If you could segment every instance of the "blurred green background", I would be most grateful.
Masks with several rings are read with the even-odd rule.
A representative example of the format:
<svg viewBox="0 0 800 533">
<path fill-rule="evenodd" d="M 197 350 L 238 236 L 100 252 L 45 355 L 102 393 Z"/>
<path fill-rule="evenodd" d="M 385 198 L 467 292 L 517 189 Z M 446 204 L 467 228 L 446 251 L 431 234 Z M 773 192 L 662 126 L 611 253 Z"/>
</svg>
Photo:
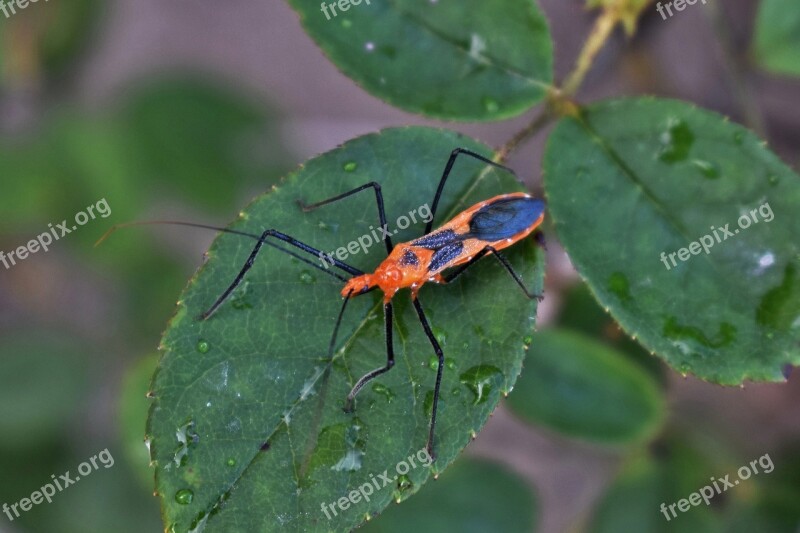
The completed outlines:
<svg viewBox="0 0 800 533">
<path fill-rule="evenodd" d="M 92 244 L 113 224 L 138 219 L 179 219 L 225 225 L 251 197 L 267 189 L 303 160 L 358 134 L 401 123 L 436 124 L 398 111 L 367 95 L 336 71 L 303 33 L 296 16 L 278 0 L 219 2 L 132 0 L 50 0 L 0 21 L 0 250 L 8 252 L 104 198 L 112 210 L 108 218 L 99 217 L 10 269 L 0 266 L 0 502 L 14 503 L 107 447 L 116 461 L 11 522 L 0 514 L 0 532 L 142 532 L 163 530 L 143 438 L 149 380 L 155 366 L 157 344 L 176 300 L 214 235 L 184 228 L 156 227 L 127 230 L 95 249 Z M 637 446 L 590 445 L 577 437 L 523 423 L 502 406 L 466 454 L 495 462 L 466 463 L 452 474 L 451 486 L 520 484 L 531 492 L 504 511 L 490 496 L 456 495 L 437 484 L 368 527 L 398 531 L 412 514 L 432 512 L 441 520 L 428 523 L 431 531 L 459 530 L 460 509 L 471 508 L 490 523 L 521 512 L 506 530 L 668 531 L 668 523 L 636 521 L 638 514 L 699 489 L 707 475 L 722 475 L 768 452 L 777 470 L 693 513 L 683 531 L 798 531 L 800 500 L 798 378 L 790 377 L 786 384 L 727 389 L 676 376 L 625 336 L 588 295 L 551 234 L 547 294 L 539 322 L 579 331 L 619 350 L 654 376 L 669 405 L 665 430 Z M 755 2 L 728 1 L 721 19 L 688 12 L 667 23 L 649 12 L 634 43 L 617 38 L 600 57 L 582 99 L 646 92 L 683 98 L 724 113 L 759 130 L 789 165 L 800 162 L 798 81 L 770 76 L 751 66 L 748 54 Z M 579 1 L 549 0 L 540 2 L 551 21 L 561 77 L 577 51 L 592 21 Z M 456 129 L 498 145 L 524 124 L 525 118 L 497 124 L 458 125 Z M 537 144 L 510 164 L 537 190 L 541 146 Z M 443 505 L 423 508 L 439 497 Z"/>
</svg>

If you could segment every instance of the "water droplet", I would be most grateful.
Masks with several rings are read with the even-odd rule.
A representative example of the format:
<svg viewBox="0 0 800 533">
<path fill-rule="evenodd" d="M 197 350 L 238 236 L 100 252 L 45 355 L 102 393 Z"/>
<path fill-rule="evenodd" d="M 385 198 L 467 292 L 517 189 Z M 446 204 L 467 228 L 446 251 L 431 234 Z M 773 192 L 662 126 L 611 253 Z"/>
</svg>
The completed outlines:
<svg viewBox="0 0 800 533">
<path fill-rule="evenodd" d="M 759 325 L 776 331 L 787 331 L 792 328 L 800 309 L 800 285 L 796 266 L 792 263 L 788 263 L 784 270 L 784 275 L 780 284 L 767 291 L 762 298 L 756 310 L 756 320 Z"/>
<path fill-rule="evenodd" d="M 210 346 L 208 342 L 204 340 L 200 340 L 197 344 L 197 351 L 204 354 L 208 352 L 210 348 Z"/>
<path fill-rule="evenodd" d="M 233 458 L 229 458 L 226 463 L 228 465 L 226 466 L 233 467 L 237 465 L 236 460 Z"/>
<path fill-rule="evenodd" d="M 438 328 L 434 327 L 433 330 L 434 335 L 439 344 L 443 347 L 446 346 L 447 341 L 447 337 L 445 332 L 442 330 Z"/>
<path fill-rule="evenodd" d="M 372 391 L 383 396 L 390 402 L 393 400 L 394 396 L 393 392 L 389 388 L 384 385 L 379 383 L 375 383 L 372 387 Z"/>
<path fill-rule="evenodd" d="M 445 364 L 446 368 L 450 370 L 454 370 L 456 367 L 456 363 L 454 359 L 450 358 L 445 358 Z"/>
<path fill-rule="evenodd" d="M 252 308 L 252 304 L 248 301 L 247 297 L 250 286 L 249 281 L 245 280 L 233 293 L 231 301 L 231 305 L 237 310 L 248 309 Z"/>
<path fill-rule="evenodd" d="M 669 317 L 665 323 L 663 330 L 663 335 L 674 341 L 673 344 L 679 343 L 686 348 L 685 341 L 692 341 L 706 348 L 719 348 L 725 346 L 730 345 L 736 337 L 736 328 L 731 324 L 723 322 L 719 325 L 719 332 L 709 339 L 702 330 L 693 326 L 686 326 L 679 324 L 675 317 Z"/>
<path fill-rule="evenodd" d="M 663 146 L 658 156 L 660 160 L 670 164 L 687 159 L 692 146 L 694 142 L 694 135 L 684 121 L 672 119 L 668 125 L 668 129 L 661 136 L 661 141 Z"/>
<path fill-rule="evenodd" d="M 429 360 L 428 367 L 432 370 L 437 371 L 438 367 L 439 361 L 437 356 L 432 356 Z"/>
<path fill-rule="evenodd" d="M 533 337 L 530 335 L 524 337 L 523 342 L 525 346 L 531 346 L 533 341 Z"/>
<path fill-rule="evenodd" d="M 193 492 L 189 489 L 182 489 L 177 491 L 175 495 L 175 500 L 178 504 L 185 505 L 191 504 L 194 496 Z"/>
<path fill-rule="evenodd" d="M 199 436 L 195 430 L 195 425 L 194 421 L 190 419 L 183 425 L 176 430 L 176 438 L 178 442 L 173 459 L 177 467 L 184 466 L 188 460 L 189 448 L 195 445 L 199 442 Z"/>
<path fill-rule="evenodd" d="M 400 475 L 397 480 L 397 488 L 401 493 L 407 491 L 413 487 L 413 483 L 407 475 Z"/>
<path fill-rule="evenodd" d="M 317 279 L 308 271 L 303 270 L 300 274 L 299 278 L 301 282 L 308 284 L 314 283 Z"/>
<path fill-rule="evenodd" d="M 608 290 L 615 294 L 621 301 L 626 302 L 631 299 L 628 280 L 626 276 L 620 272 L 613 272 L 609 278 L 607 285 Z"/>
<path fill-rule="evenodd" d="M 362 466 L 362 460 L 364 453 L 365 442 L 359 435 L 363 426 L 360 420 L 356 418 L 350 426 L 346 428 L 344 432 L 346 448 L 345 455 L 335 464 L 331 468 L 332 470 L 353 472 L 359 470 Z"/>
<path fill-rule="evenodd" d="M 344 28 L 348 28 L 352 27 L 352 21 L 348 19 L 343 19 L 341 23 L 341 26 Z"/>
<path fill-rule="evenodd" d="M 778 184 L 779 182 L 779 178 L 775 175 L 771 175 L 768 177 L 768 181 L 770 185 L 774 186 Z"/>
<path fill-rule="evenodd" d="M 459 387 L 455 387 L 451 390 L 451 394 L 454 396 L 458 396 L 461 394 L 461 390 Z"/>
<path fill-rule="evenodd" d="M 426 416 L 429 419 L 432 415 L 434 395 L 434 391 L 429 389 L 426 393 L 423 404 L 423 409 Z"/>
<path fill-rule="evenodd" d="M 352 172 L 356 170 L 358 165 L 355 161 L 349 161 L 343 165 L 343 170 L 347 172 Z"/>
<path fill-rule="evenodd" d="M 498 111 L 500 106 L 497 101 L 489 97 L 485 97 L 481 100 L 485 110 L 489 113 L 494 113 Z"/>
<path fill-rule="evenodd" d="M 502 377 L 502 372 L 496 367 L 489 365 L 481 365 L 471 368 L 460 375 L 460 382 L 467 386 L 473 393 L 475 397 L 473 404 L 476 405 L 487 401 L 490 394 Z"/>
<path fill-rule="evenodd" d="M 735 144 L 740 145 L 742 144 L 744 138 L 744 134 L 742 132 L 738 132 L 734 134 L 734 140 Z"/>
<path fill-rule="evenodd" d="M 701 160 L 695 160 L 691 162 L 703 175 L 705 177 L 709 179 L 715 179 L 720 177 L 719 168 L 715 164 L 707 161 Z"/>
<path fill-rule="evenodd" d="M 687 363 L 683 362 L 685 363 L 680 364 L 679 371 L 684 375 L 688 374 L 691 370 L 691 365 Z"/>
</svg>

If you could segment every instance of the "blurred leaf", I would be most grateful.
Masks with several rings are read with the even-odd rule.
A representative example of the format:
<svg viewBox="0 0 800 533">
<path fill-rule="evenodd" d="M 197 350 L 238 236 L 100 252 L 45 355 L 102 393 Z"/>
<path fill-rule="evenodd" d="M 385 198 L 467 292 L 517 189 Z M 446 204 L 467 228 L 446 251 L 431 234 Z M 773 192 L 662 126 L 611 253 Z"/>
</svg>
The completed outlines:
<svg viewBox="0 0 800 533">
<path fill-rule="evenodd" d="M 800 7 L 796 0 L 761 0 L 755 26 L 753 49 L 755 61 L 768 70 L 781 74 L 800 76 Z"/>
<path fill-rule="evenodd" d="M 563 296 L 563 304 L 557 319 L 557 324 L 562 328 L 575 330 L 594 338 L 609 346 L 614 348 L 651 374 L 662 386 L 666 384 L 666 378 L 665 367 L 659 359 L 648 352 L 636 341 L 632 339 L 622 330 L 618 324 L 598 303 L 585 283 L 579 283 L 567 291 Z"/>
<path fill-rule="evenodd" d="M 773 459 L 772 454 L 765 454 L 757 459 L 761 470 L 758 476 L 754 476 L 747 482 L 752 491 L 743 493 L 732 513 L 726 517 L 726 533 L 743 533 L 756 530 L 760 533 L 796 533 L 800 528 L 800 463 L 799 447 L 795 445 Z M 774 470 L 766 472 L 771 462 Z M 741 492 L 736 492 L 735 495 L 739 496 Z"/>
<path fill-rule="evenodd" d="M 144 442 L 145 429 L 150 402 L 145 398 L 149 390 L 152 377 L 158 363 L 158 355 L 153 355 L 141 359 L 129 368 L 124 379 L 120 396 L 119 411 L 119 417 L 120 431 L 125 457 L 138 478 L 147 489 L 151 491 L 153 484 L 153 471 L 150 465 L 150 457 Z"/>
<path fill-rule="evenodd" d="M 380 294 L 374 293 L 357 298 L 348 306 L 333 361 L 326 362 L 326 351 L 341 302 L 341 283 L 268 248 L 246 277 L 246 285 L 208 321 L 196 320 L 233 280 L 252 249 L 252 241 L 224 234 L 211 246 L 208 260 L 181 297 L 178 311 L 163 339 L 165 352 L 154 381 L 155 401 L 147 424 L 167 528 L 184 533 L 195 523 L 204 523 L 206 533 L 239 529 L 258 531 L 283 527 L 300 530 L 341 530 L 354 527 L 395 500 L 415 493 L 431 474 L 428 468 L 411 469 L 406 483 L 397 480 L 328 522 L 320 506 L 336 500 L 425 447 L 428 432 L 430 400 L 436 375 L 429 362 L 434 354 L 405 292 L 395 301 L 397 367 L 361 392 L 353 415 L 342 412 L 344 399 L 358 377 L 386 362 Z M 357 139 L 308 162 L 271 193 L 257 199 L 231 227 L 256 233 L 273 227 L 329 252 L 372 230 L 378 221 L 373 195 L 368 192 L 305 215 L 295 202 L 324 199 L 379 178 L 387 203 L 390 229 L 431 200 L 438 176 L 450 152 L 458 145 L 489 154 L 488 148 L 453 132 L 416 127 L 387 130 Z M 437 470 L 444 470 L 479 431 L 503 394 L 516 381 L 524 354 L 523 338 L 533 327 L 537 302 L 527 300 L 499 265 L 485 261 L 448 287 L 426 287 L 420 296 L 447 356 L 436 436 Z M 520 187 L 508 174 L 485 170 L 481 163 L 460 159 L 442 198 L 439 222 L 479 200 Z M 531 241 L 512 248 L 508 256 L 535 291 L 542 286 L 543 255 Z M 358 268 L 373 269 L 386 254 L 378 243 L 366 254 L 358 253 L 349 260 Z M 424 223 L 420 220 L 394 236 L 397 243 L 419 235 Z"/>
<path fill-rule="evenodd" d="M 68 2 L 52 2 L 46 1 L 30 2 L 22 9 L 17 2 L 6 1 L 0 20 L 0 38 L 3 42 L 0 48 L 0 65 L 3 69 L 3 77 L 5 82 L 29 81 L 34 79 L 41 70 L 48 75 L 58 75 L 64 73 L 66 68 L 84 48 L 100 15 L 103 4 L 95 0 L 72 0 Z"/>
<path fill-rule="evenodd" d="M 550 210 L 560 238 L 575 265 L 599 300 L 628 332 L 682 373 L 692 373 L 711 382 L 732 385 L 746 380 L 784 381 L 782 370 L 787 363 L 800 364 L 800 276 L 798 247 L 793 236 L 800 231 L 797 206 L 800 202 L 800 180 L 750 132 L 717 116 L 679 102 L 650 99 L 628 99 L 601 103 L 585 109 L 580 119 L 563 118 L 550 137 L 545 158 L 546 187 Z M 682 261 L 674 253 L 703 238 L 714 243 L 708 253 Z M 751 222 L 749 228 L 736 234 L 739 216 Z M 727 243 L 720 228 L 731 225 Z M 757 224 L 747 214 L 755 209 Z M 673 254 L 675 267 L 666 254 Z M 714 230 L 721 240 L 714 242 Z"/>
<path fill-rule="evenodd" d="M 45 444 L 52 439 L 57 439 L 62 431 L 70 425 L 72 418 L 83 406 L 84 390 L 88 380 L 86 365 L 86 348 L 73 340 L 42 331 L 29 331 L 24 334 L 6 337 L 0 346 L 0 450 L 21 449 Z"/>
<path fill-rule="evenodd" d="M 392 506 L 359 530 L 368 533 L 440 532 L 479 533 L 491 532 L 514 533 L 532 533 L 539 513 L 534 494 L 524 480 L 497 464 L 465 458 L 459 461 L 434 483 L 430 483 L 411 499 L 398 506 Z"/>
<path fill-rule="evenodd" d="M 105 533 L 111 531 L 118 533 L 138 533 L 160 531 L 157 499 L 148 491 L 141 490 L 131 472 L 116 461 L 122 460 L 120 450 L 100 444 L 74 455 L 74 462 L 66 463 L 53 472 L 57 475 L 67 471 L 75 475 L 79 464 L 107 448 L 115 463 L 111 467 L 97 459 L 98 468 L 65 490 L 56 494 L 51 504 L 37 506 L 31 513 L 39 511 L 42 528 L 31 529 L 31 533 Z M 49 476 L 40 480 L 40 484 L 49 481 Z"/>
<path fill-rule="evenodd" d="M 373 95 L 399 108 L 432 117 L 456 120 L 496 120 L 520 114 L 543 99 L 552 81 L 552 43 L 546 20 L 536 3 L 530 0 L 471 0 L 459 2 L 432 2 L 428 0 L 364 1 L 350 5 L 344 12 L 337 10 L 326 17 L 319 3 L 302 0 L 288 0 L 299 13 L 305 29 L 337 67 Z"/>
<path fill-rule="evenodd" d="M 587 530 L 591 533 L 615 533 L 633 531 L 640 533 L 694 532 L 713 533 L 722 530 L 718 516 L 701 500 L 699 506 L 691 506 L 685 513 L 674 507 L 676 517 L 671 513 L 668 506 L 674 504 L 707 485 L 713 475 L 718 474 L 702 455 L 682 445 L 675 443 L 666 450 L 666 456 L 661 458 L 641 457 L 635 458 L 626 466 L 596 507 Z M 720 494 L 710 500 L 712 506 L 721 505 L 723 498 Z M 667 511 L 660 510 L 663 503 Z"/>
<path fill-rule="evenodd" d="M 507 402 L 512 411 L 529 422 L 547 427 L 569 436 L 606 443 L 627 443 L 649 439 L 660 427 L 665 415 L 664 400 L 657 384 L 651 376 L 620 353 L 582 335 L 564 330 L 545 330 L 536 335 L 522 374 Z"/>
<path fill-rule="evenodd" d="M 259 190 L 266 190 L 286 168 L 286 150 L 280 143 L 276 121 L 265 108 L 224 86 L 197 78 L 163 79 L 139 88 L 122 110 L 119 119 L 125 126 L 127 147 L 137 180 L 151 184 L 159 193 L 169 190 L 209 208 L 228 211 L 241 193 L 243 185 L 257 185 Z"/>
</svg>

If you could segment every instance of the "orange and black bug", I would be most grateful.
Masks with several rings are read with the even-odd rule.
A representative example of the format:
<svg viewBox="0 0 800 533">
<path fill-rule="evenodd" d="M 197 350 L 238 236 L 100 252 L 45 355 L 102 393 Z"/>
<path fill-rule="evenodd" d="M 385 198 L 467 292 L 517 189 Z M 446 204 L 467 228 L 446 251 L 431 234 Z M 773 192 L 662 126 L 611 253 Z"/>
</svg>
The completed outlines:
<svg viewBox="0 0 800 533">
<path fill-rule="evenodd" d="M 356 395 L 367 383 L 394 367 L 392 299 L 399 289 L 410 288 L 412 302 L 425 333 L 438 359 L 438 364 L 427 447 L 428 454 L 434 458 L 434 435 L 444 360 L 443 351 L 434 335 L 418 297 L 419 290 L 426 283 L 448 284 L 486 255 L 494 256 L 506 270 L 528 298 L 542 298 L 527 289 L 523 281 L 500 251 L 530 235 L 543 221 L 545 205 L 543 201 L 521 192 L 499 195 L 468 208 L 434 231 L 432 227 L 440 197 L 457 157 L 463 154 L 514 174 L 512 170 L 467 149 L 457 148 L 451 154 L 435 193 L 429 221 L 422 236 L 410 242 L 394 245 L 388 232 L 383 233 L 388 256 L 372 273 L 366 273 L 330 256 L 326 259 L 332 266 L 353 277 L 347 278 L 273 242 L 280 241 L 315 257 L 323 257 L 324 253 L 275 229 L 268 229 L 260 235 L 199 224 L 176 222 L 169 223 L 211 229 L 250 237 L 258 241 L 238 275 L 217 300 L 200 317 L 201 321 L 210 318 L 240 284 L 254 263 L 264 244 L 278 249 L 325 273 L 346 283 L 341 292 L 344 300 L 335 325 L 329 349 L 331 355 L 341 321 L 349 299 L 379 288 L 383 293 L 387 361 L 385 365 L 366 374 L 357 381 L 346 398 L 345 411 L 352 412 Z M 383 197 L 380 184 L 371 182 L 326 200 L 307 205 L 300 202 L 303 211 L 309 211 L 369 189 L 375 192 L 381 229 L 387 227 Z"/>
</svg>

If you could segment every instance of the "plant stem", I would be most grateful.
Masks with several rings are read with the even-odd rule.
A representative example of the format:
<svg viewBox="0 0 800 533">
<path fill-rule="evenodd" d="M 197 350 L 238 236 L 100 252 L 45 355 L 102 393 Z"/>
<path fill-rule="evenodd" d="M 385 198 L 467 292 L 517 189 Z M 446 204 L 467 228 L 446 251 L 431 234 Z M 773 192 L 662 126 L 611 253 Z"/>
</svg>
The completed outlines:
<svg viewBox="0 0 800 533">
<path fill-rule="evenodd" d="M 496 150 L 493 158 L 495 162 L 503 164 L 509 155 L 522 143 L 537 133 L 547 125 L 552 119 L 554 115 L 548 106 L 538 114 L 534 120 L 521 130 L 512 136 L 510 140 Z"/>
<path fill-rule="evenodd" d="M 495 151 L 494 160 L 499 163 L 503 163 L 514 150 L 549 124 L 554 118 L 568 114 L 577 107 L 568 99 L 577 91 L 595 60 L 597 55 L 607 41 L 616 25 L 621 21 L 620 12 L 616 9 L 606 8 L 597 20 L 578 57 L 575 67 L 564 83 L 562 88 L 552 87 L 544 108 L 527 126 L 512 136 L 510 140 L 501 146 Z"/>
<path fill-rule="evenodd" d="M 574 95 L 580 86 L 593 63 L 597 55 L 604 45 L 615 27 L 620 20 L 618 12 L 612 9 L 605 9 L 597 20 L 576 62 L 576 65 L 573 71 L 567 78 L 563 85 L 562 92 L 565 95 L 570 96 Z"/>
</svg>

